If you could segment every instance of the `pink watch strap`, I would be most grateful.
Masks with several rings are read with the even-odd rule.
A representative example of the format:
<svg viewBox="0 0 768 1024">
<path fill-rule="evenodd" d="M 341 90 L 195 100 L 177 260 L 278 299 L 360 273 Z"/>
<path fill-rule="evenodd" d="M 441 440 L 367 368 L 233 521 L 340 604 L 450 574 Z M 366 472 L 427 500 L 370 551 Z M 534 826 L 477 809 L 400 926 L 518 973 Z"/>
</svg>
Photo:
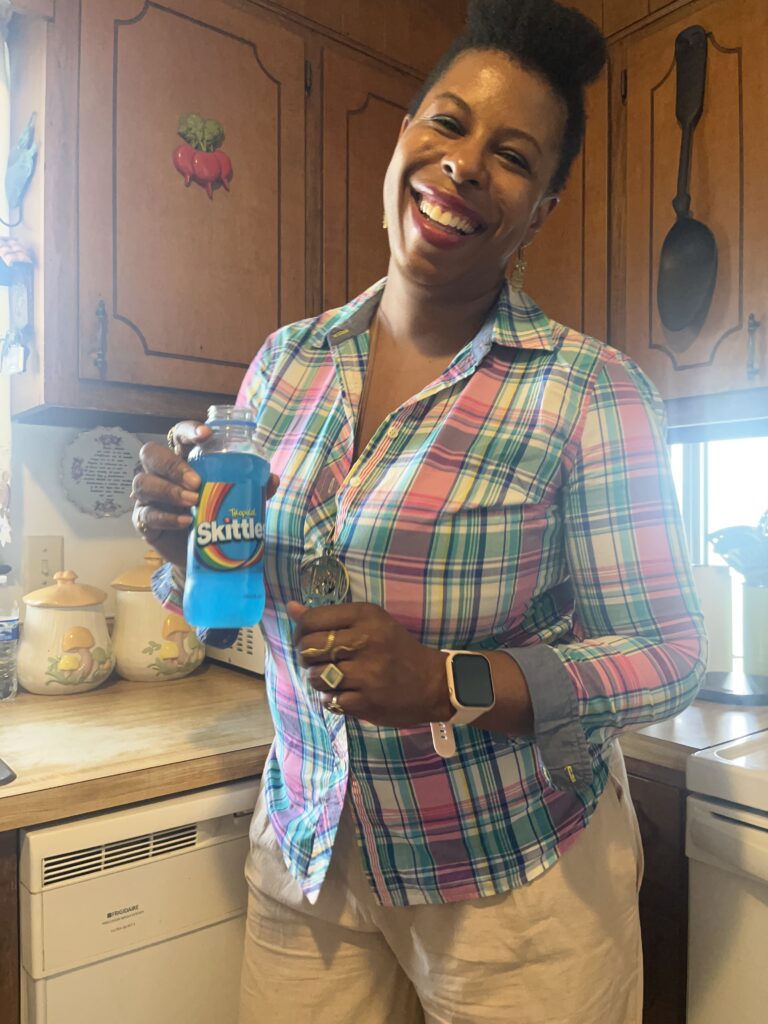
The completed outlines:
<svg viewBox="0 0 768 1024">
<path fill-rule="evenodd" d="M 453 756 L 456 752 L 456 747 L 454 731 L 451 723 L 437 722 L 432 722 L 430 725 L 434 749 L 441 757 L 446 758 Z"/>
</svg>

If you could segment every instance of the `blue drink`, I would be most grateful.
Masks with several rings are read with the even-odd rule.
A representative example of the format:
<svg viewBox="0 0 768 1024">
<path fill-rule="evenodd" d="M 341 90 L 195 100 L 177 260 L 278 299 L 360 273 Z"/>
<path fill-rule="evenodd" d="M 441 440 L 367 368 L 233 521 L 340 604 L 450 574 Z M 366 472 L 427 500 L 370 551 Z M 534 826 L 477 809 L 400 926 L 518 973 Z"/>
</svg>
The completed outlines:
<svg viewBox="0 0 768 1024">
<path fill-rule="evenodd" d="M 258 453 L 252 438 L 254 427 L 251 410 L 231 407 L 212 407 L 207 423 L 213 430 L 213 437 L 193 450 L 188 461 L 201 478 L 200 497 L 194 513 L 188 541 L 187 568 L 183 604 L 184 618 L 194 626 L 221 628 L 253 627 L 261 620 L 265 602 L 263 572 L 265 496 L 270 464 Z"/>
</svg>

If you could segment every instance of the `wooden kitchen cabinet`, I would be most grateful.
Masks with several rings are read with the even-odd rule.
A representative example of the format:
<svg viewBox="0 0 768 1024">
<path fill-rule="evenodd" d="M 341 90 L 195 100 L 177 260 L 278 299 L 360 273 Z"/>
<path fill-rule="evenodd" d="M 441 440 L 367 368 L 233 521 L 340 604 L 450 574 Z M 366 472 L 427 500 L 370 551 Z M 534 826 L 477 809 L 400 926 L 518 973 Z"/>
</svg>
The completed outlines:
<svg viewBox="0 0 768 1024">
<path fill-rule="evenodd" d="M 305 55 L 301 36 L 256 8 L 238 9 L 222 0 L 172 0 L 162 5 L 135 0 L 58 0 L 55 19 L 45 28 L 45 128 L 47 145 L 37 249 L 42 250 L 41 280 L 44 297 L 29 372 L 14 382 L 14 412 L 41 419 L 57 408 L 162 416 L 201 415 L 211 397 L 234 395 L 249 363 L 265 336 L 281 323 L 300 318 L 305 312 Z M 235 167 L 230 192 L 218 188 L 211 199 L 197 183 L 187 188 L 172 162 L 179 116 L 190 111 L 219 120 L 227 133 L 223 148 Z M 18 39 L 19 108 L 25 117 L 24 59 L 30 56 L 30 38 Z M 27 25 L 18 30 L 31 38 L 34 29 Z"/>
<path fill-rule="evenodd" d="M 685 853 L 685 779 L 681 774 L 627 758 L 630 789 L 643 842 L 645 867 L 640 897 L 640 913 L 643 943 L 644 971 L 644 1024 L 685 1024 L 686 1014 L 688 901 L 688 868 Z"/>
<path fill-rule="evenodd" d="M 591 88 L 587 97 L 587 122 L 584 149 L 575 161 L 558 206 L 525 252 L 528 265 L 524 288 L 551 319 L 603 340 L 607 339 L 608 291 L 608 182 L 609 160 L 608 137 L 608 71 Z M 583 13 L 589 13 L 586 5 L 582 4 Z"/>
<path fill-rule="evenodd" d="M 649 11 L 649 0 L 603 0 L 604 31 L 606 35 L 611 35 L 648 16 Z"/>
<path fill-rule="evenodd" d="M 766 151 L 764 98 L 768 90 L 768 6 L 761 0 L 720 0 L 688 4 L 623 40 L 626 77 L 624 120 L 625 200 L 618 184 L 613 203 L 626 202 L 620 246 L 625 260 L 623 322 L 616 325 L 627 352 L 645 369 L 664 397 L 678 409 L 695 402 L 707 410 L 703 420 L 738 417 L 733 401 L 768 416 L 768 300 L 764 282 L 768 273 L 768 202 L 763 184 Z M 674 50 L 677 33 L 693 24 L 702 24 L 709 36 L 706 92 L 703 114 L 694 136 L 690 186 L 692 216 L 708 225 L 715 235 L 719 257 L 717 285 L 707 319 L 699 331 L 670 332 L 664 329 L 657 309 L 656 292 L 660 252 L 667 232 L 675 222 L 672 201 L 676 191 L 681 133 L 675 117 L 676 82 Z M 758 326 L 750 333 L 750 315 Z"/>
<path fill-rule="evenodd" d="M 382 226 L 383 206 L 382 193 L 384 176 L 404 118 L 420 84 L 415 77 L 339 50 L 326 48 L 323 54 L 323 230 L 324 234 L 323 305 L 326 309 L 342 305 L 386 274 L 389 257 L 387 233 Z"/>
</svg>

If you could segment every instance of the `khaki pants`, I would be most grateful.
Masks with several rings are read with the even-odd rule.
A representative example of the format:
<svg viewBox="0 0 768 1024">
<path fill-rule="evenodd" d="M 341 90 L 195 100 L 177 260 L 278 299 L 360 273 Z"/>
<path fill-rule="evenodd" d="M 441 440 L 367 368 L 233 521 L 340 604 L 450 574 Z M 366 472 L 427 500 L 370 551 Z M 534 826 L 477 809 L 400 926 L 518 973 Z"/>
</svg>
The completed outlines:
<svg viewBox="0 0 768 1024">
<path fill-rule="evenodd" d="M 441 905 L 383 908 L 376 903 L 362 870 L 351 813 L 345 809 L 326 881 L 316 904 L 311 906 L 286 870 L 260 800 L 246 874 L 250 892 L 242 981 L 240 1024 L 502 1024 L 640 1024 L 642 1011 L 642 962 L 637 899 L 642 870 L 642 851 L 621 757 L 617 752 L 610 781 L 588 826 L 553 868 L 527 886 L 499 896 Z"/>
</svg>

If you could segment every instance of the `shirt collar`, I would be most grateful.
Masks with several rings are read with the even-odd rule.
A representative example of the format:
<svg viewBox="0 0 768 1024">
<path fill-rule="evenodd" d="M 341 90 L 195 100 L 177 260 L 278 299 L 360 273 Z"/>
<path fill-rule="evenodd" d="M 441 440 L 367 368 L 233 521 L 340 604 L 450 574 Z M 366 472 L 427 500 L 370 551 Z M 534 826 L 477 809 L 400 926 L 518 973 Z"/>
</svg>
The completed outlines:
<svg viewBox="0 0 768 1024">
<path fill-rule="evenodd" d="M 481 348 L 488 350 L 493 344 L 524 349 L 553 350 L 556 346 L 551 321 L 531 298 L 521 291 L 513 290 L 508 284 L 500 291 L 497 302 L 486 321 L 471 343 L 475 352 Z M 331 323 L 324 326 L 323 333 L 331 346 L 340 344 L 347 338 L 361 334 L 368 330 L 380 302 L 386 281 L 385 277 L 373 286 L 338 310 Z"/>
</svg>

